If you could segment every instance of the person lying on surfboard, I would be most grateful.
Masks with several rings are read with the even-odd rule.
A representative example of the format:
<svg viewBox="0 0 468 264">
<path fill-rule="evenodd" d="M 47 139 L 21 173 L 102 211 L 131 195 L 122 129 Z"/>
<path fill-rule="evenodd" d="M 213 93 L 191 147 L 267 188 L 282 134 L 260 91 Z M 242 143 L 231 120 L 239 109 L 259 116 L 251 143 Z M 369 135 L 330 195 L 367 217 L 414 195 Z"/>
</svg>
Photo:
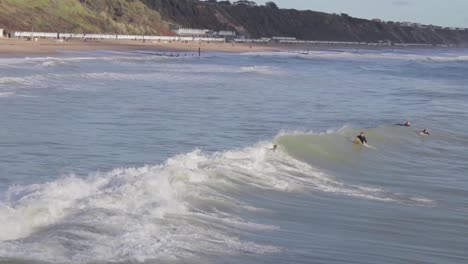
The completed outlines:
<svg viewBox="0 0 468 264">
<path fill-rule="evenodd" d="M 430 134 L 430 133 L 427 129 L 423 129 L 425 130 L 420 131 L 420 135 L 425 135 L 429 136 Z"/>
<path fill-rule="evenodd" d="M 411 126 L 411 122 L 409 121 L 404 122 L 406 123 L 400 123 L 395 125 L 397 126 L 401 126 L 410 127 Z"/>
<path fill-rule="evenodd" d="M 363 144 L 367 144 L 367 140 L 365 136 L 365 133 L 363 132 L 361 132 L 360 135 L 357 136 L 357 139 L 359 139 L 362 145 Z"/>
</svg>

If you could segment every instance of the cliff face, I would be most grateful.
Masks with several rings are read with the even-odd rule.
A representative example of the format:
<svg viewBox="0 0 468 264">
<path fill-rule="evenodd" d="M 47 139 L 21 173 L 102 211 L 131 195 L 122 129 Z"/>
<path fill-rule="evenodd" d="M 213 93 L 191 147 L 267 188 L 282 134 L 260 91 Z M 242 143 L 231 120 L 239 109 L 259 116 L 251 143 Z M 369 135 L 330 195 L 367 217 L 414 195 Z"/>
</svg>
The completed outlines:
<svg viewBox="0 0 468 264">
<path fill-rule="evenodd" d="M 249 8 L 243 7 L 232 7 L 225 10 L 233 17 L 236 17 L 243 27 L 255 37 L 280 36 L 291 36 L 299 39 L 312 40 L 360 41 L 365 42 L 369 42 L 388 41 L 406 43 L 468 43 L 468 31 L 438 30 L 408 27 L 354 18 L 347 16 L 335 15 L 309 11 L 285 10 L 274 10 L 264 7 Z"/>
<path fill-rule="evenodd" d="M 381 40 L 402 43 L 459 44 L 468 44 L 468 31 L 416 28 L 376 22 L 344 16 L 311 11 L 300 11 L 289 9 L 279 9 L 262 6 L 258 7 L 234 6 L 204 3 L 192 0 L 37 0 L 0 0 L 0 27 L 9 30 L 22 30 L 74 32 L 134 34 L 171 34 L 170 27 L 180 27 L 203 28 L 215 30 L 235 30 L 241 34 L 254 38 L 278 36 L 288 36 L 306 40 L 343 41 L 377 42 Z"/>
<path fill-rule="evenodd" d="M 233 29 L 242 34 L 255 38 L 277 36 L 288 36 L 306 40 L 343 41 L 377 42 L 381 40 L 402 43 L 460 44 L 468 44 L 468 31 L 408 27 L 360 19 L 344 15 L 337 15 L 311 11 L 301 11 L 290 9 L 278 9 L 261 6 L 257 7 L 216 5 L 204 3 L 199 3 L 188 0 L 141 0 L 146 4 L 160 13 L 164 19 L 182 26 L 204 28 L 217 30 L 226 29 Z"/>
</svg>

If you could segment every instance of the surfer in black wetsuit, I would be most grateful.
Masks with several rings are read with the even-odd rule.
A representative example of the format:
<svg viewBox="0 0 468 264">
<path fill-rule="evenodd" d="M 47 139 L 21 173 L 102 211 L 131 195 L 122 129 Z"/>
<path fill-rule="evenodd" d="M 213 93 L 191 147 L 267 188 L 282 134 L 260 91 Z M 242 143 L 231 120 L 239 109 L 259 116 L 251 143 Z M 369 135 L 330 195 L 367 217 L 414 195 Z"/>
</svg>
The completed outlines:
<svg viewBox="0 0 468 264">
<path fill-rule="evenodd" d="M 425 130 L 420 131 L 420 135 L 425 135 L 429 136 L 430 134 L 430 133 L 427 129 L 423 129 Z"/>
<path fill-rule="evenodd" d="M 402 124 L 400 123 L 401 124 L 396 124 L 396 126 L 401 126 L 410 127 L 411 125 L 410 121 L 406 121 L 406 122 Z"/>
<path fill-rule="evenodd" d="M 362 144 L 367 144 L 367 140 L 365 136 L 365 133 L 363 132 L 361 132 L 360 135 L 357 136 L 357 137 L 360 141 Z"/>
<path fill-rule="evenodd" d="M 271 150 L 270 148 L 271 151 L 276 152 L 277 148 L 277 147 L 276 143 Z"/>
</svg>

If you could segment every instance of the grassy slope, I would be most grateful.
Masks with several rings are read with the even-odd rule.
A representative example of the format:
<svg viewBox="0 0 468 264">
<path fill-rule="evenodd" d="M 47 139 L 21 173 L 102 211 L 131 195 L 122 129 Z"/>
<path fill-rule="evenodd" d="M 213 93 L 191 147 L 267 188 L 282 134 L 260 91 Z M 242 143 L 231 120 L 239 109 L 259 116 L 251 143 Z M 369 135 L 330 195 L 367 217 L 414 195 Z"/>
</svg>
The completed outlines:
<svg viewBox="0 0 468 264">
<path fill-rule="evenodd" d="M 108 1 L 104 0 L 88 0 L 88 5 L 85 6 L 77 0 L 0 0 L 0 28 L 4 28 L 10 30 L 31 30 L 33 27 L 35 31 L 70 32 L 101 32 L 118 33 L 147 34 L 168 33 L 168 26 L 162 21 L 158 12 L 150 9 L 145 5 L 139 1 L 117 0 Z"/>
</svg>

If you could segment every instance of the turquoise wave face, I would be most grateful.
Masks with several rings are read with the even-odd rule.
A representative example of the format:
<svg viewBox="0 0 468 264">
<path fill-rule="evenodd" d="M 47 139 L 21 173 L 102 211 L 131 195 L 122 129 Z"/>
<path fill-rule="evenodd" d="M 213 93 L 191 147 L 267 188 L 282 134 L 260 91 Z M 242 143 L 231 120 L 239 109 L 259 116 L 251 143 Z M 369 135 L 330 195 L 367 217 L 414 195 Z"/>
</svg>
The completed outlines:
<svg viewBox="0 0 468 264">
<path fill-rule="evenodd" d="M 417 149 L 423 139 L 418 128 L 408 127 L 403 127 L 388 125 L 378 127 L 370 128 L 369 129 L 344 127 L 340 129 L 323 133 L 297 133 L 281 135 L 276 138 L 275 142 L 284 147 L 284 150 L 291 155 L 301 160 L 308 161 L 313 164 L 319 165 L 323 162 L 333 163 L 337 165 L 354 165 L 361 157 L 359 156 L 368 154 L 371 157 L 382 155 L 386 152 L 401 152 L 400 155 L 406 155 L 408 150 L 406 147 L 410 147 Z M 365 135 L 368 142 L 367 146 L 360 144 L 356 144 L 355 140 L 361 132 L 365 132 Z"/>
</svg>

